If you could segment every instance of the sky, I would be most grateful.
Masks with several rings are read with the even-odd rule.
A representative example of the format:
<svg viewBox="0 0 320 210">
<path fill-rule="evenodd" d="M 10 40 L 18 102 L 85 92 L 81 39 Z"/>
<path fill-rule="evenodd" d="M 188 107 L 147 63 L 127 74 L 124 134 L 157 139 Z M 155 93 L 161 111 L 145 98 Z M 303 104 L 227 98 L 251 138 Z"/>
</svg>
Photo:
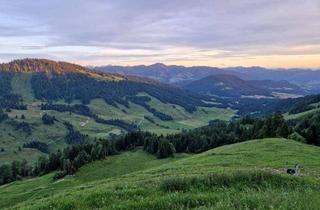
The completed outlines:
<svg viewBox="0 0 320 210">
<path fill-rule="evenodd" d="M 320 0 L 40 0 L 0 0 L 0 62 L 7 62 L 11 60 L 29 57 L 68 61 L 84 65 L 131 65 L 159 63 L 193 66 L 205 65 L 221 67 L 234 66 L 255 66 L 291 68 L 295 67 L 320 68 Z"/>
</svg>

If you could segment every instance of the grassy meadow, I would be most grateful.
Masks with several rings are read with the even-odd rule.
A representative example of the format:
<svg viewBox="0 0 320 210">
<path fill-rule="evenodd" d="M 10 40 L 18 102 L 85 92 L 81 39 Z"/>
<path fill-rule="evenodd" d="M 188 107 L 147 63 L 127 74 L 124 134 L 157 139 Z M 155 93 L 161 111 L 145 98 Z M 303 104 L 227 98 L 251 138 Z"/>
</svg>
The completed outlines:
<svg viewBox="0 0 320 210">
<path fill-rule="evenodd" d="M 229 209 L 318 209 L 320 205 L 320 164 L 319 159 L 320 151 L 318 147 L 308 145 L 285 139 L 263 139 L 219 147 L 201 154 L 195 155 L 180 154 L 173 158 L 158 160 L 153 156 L 149 155 L 138 149 L 89 164 L 81 168 L 74 176 L 53 182 L 52 178 L 53 174 L 33 179 L 11 183 L 0 187 L 0 208 L 7 209 L 123 209 L 144 209 L 148 210 L 155 209 L 161 210 L 174 209 Z M 297 163 L 301 164 L 303 168 L 299 177 L 287 175 L 285 171 L 287 167 L 291 167 Z"/>
</svg>

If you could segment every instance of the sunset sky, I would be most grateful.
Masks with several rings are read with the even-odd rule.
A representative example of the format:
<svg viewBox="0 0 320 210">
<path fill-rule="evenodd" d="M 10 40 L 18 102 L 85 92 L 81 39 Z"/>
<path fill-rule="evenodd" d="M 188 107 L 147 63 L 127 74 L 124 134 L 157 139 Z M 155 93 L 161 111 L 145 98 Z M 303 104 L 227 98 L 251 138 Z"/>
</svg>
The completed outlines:
<svg viewBox="0 0 320 210">
<path fill-rule="evenodd" d="M 167 64 L 174 64 L 190 66 L 205 65 L 222 67 L 233 66 L 247 66 L 282 67 L 286 68 L 297 67 L 320 68 L 320 0 L 314 0 L 112 0 L 0 0 L 0 62 L 6 62 L 18 58 L 35 57 L 74 62 L 85 65 L 125 65 L 148 64 L 160 62 Z"/>
</svg>

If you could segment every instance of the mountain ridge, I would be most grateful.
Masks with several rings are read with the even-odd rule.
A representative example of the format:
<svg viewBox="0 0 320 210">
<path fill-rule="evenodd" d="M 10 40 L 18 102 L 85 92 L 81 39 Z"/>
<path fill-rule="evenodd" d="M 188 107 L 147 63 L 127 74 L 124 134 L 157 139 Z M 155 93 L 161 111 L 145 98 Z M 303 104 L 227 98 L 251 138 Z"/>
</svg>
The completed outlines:
<svg viewBox="0 0 320 210">
<path fill-rule="evenodd" d="M 195 66 L 189 67 L 174 65 L 156 64 L 152 65 L 128 66 L 102 66 L 92 67 L 92 69 L 105 72 L 116 73 L 120 73 L 126 75 L 132 75 L 148 77 L 163 82 L 173 84 L 190 81 L 201 79 L 210 75 L 221 74 L 228 74 L 235 75 L 245 80 L 269 80 L 278 81 L 285 80 L 296 85 L 298 85 L 316 94 L 320 92 L 320 69 L 289 68 L 291 69 L 276 68 L 270 69 L 262 67 L 252 66 L 254 67 L 229 67 L 221 68 L 206 66 Z M 158 68 L 160 66 L 163 68 Z"/>
<path fill-rule="evenodd" d="M 38 58 L 27 58 L 23 59 L 18 59 L 5 63 L 0 63 L 0 72 L 19 73 L 40 73 L 53 74 L 51 73 L 57 74 L 78 73 L 97 78 L 110 80 L 117 81 L 126 80 L 136 82 L 148 83 L 152 84 L 156 84 L 160 85 L 160 82 L 146 77 L 137 76 L 133 75 L 122 75 L 117 73 L 113 73 L 103 72 L 88 68 L 77 64 L 64 61 L 56 61 L 48 59 Z"/>
<path fill-rule="evenodd" d="M 104 72 L 95 71 L 87 68 L 80 65 L 62 61 L 55 61 L 47 59 L 37 58 L 27 58 L 23 59 L 19 59 L 11 61 L 7 63 L 0 63 L 0 71 L 8 72 L 13 73 L 42 73 L 51 74 L 53 73 L 58 74 L 75 73 L 79 73 L 94 77 L 98 77 L 113 80 L 121 80 L 125 79 L 125 77 L 115 74 L 108 73 Z"/>
<path fill-rule="evenodd" d="M 253 85 L 250 83 L 234 75 L 220 74 L 212 75 L 190 83 L 183 87 L 188 90 L 205 94 L 206 93 L 217 95 L 223 97 L 232 97 L 253 96 L 257 96 L 272 97 L 272 95 L 266 90 Z"/>
<path fill-rule="evenodd" d="M 284 80 L 279 81 L 267 80 L 244 80 L 239 77 L 235 75 L 227 74 L 217 74 L 215 75 L 211 75 L 204 78 L 186 83 L 181 82 L 176 84 L 183 88 L 191 91 L 203 94 L 217 95 L 221 97 L 254 97 L 275 98 L 294 98 L 309 94 L 308 92 L 302 89 L 298 86 L 290 83 Z"/>
</svg>

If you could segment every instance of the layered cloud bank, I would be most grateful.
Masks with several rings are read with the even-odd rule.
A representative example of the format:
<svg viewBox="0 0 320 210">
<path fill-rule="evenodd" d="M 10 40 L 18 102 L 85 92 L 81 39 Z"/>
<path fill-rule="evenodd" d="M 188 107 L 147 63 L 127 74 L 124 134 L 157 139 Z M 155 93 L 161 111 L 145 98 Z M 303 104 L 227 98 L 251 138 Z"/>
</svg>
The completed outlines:
<svg viewBox="0 0 320 210">
<path fill-rule="evenodd" d="M 225 66 L 250 66 L 257 65 L 271 67 L 320 67 L 320 2 L 316 0 L 258 0 L 254 1 L 248 0 L 235 1 L 227 0 L 159 0 L 155 1 L 143 0 L 119 0 L 115 1 L 93 0 L 58 0 L 44 1 L 22 0 L 2 0 L 0 10 L 0 61 L 7 61 L 15 58 L 32 57 L 43 57 L 61 60 L 66 60 L 88 65 L 112 64 L 129 65 L 159 62 L 171 64 Z"/>
</svg>

